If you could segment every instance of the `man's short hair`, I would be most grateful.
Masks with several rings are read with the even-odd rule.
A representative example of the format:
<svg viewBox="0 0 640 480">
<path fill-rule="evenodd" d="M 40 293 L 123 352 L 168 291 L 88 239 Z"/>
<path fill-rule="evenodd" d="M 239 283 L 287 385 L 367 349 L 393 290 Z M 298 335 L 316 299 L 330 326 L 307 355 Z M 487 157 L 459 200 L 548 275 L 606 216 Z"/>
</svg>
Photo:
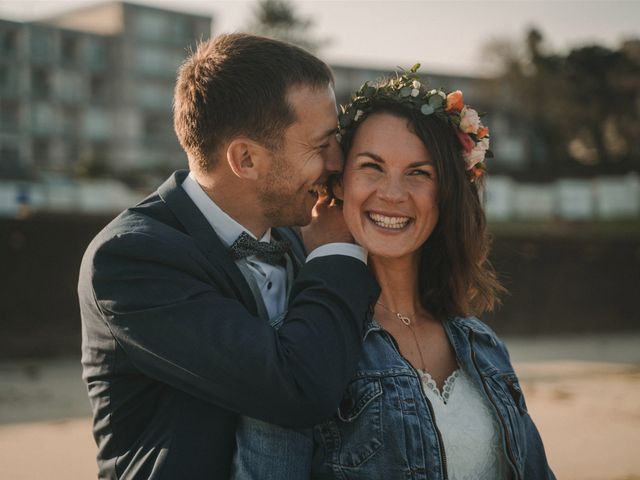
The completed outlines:
<svg viewBox="0 0 640 480">
<path fill-rule="evenodd" d="M 333 76 L 329 67 L 323 62 L 308 52 L 296 46 L 272 39 L 240 33 L 222 35 L 200 44 L 179 68 L 174 96 L 174 127 L 179 141 L 189 158 L 190 166 L 208 172 L 214 164 L 217 151 L 227 141 L 235 136 L 244 135 L 272 149 L 279 149 L 285 129 L 295 121 L 295 115 L 286 98 L 289 88 L 299 85 L 321 88 L 333 84 Z"/>
</svg>

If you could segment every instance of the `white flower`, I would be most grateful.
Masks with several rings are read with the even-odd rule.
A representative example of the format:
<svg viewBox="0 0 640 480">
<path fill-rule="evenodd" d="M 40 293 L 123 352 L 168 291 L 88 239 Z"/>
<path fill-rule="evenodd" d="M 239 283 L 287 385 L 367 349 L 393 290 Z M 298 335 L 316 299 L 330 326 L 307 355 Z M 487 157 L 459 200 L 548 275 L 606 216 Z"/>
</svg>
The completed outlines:
<svg viewBox="0 0 640 480">
<path fill-rule="evenodd" d="M 464 106 L 460 114 L 461 119 L 459 127 L 461 131 L 467 133 L 471 133 L 476 134 L 480 125 L 480 118 L 478 114 L 475 110 L 468 107 L 469 106 Z"/>
<path fill-rule="evenodd" d="M 365 113 L 361 110 L 357 110 L 355 115 L 354 120 L 356 123 L 364 114 Z"/>
<path fill-rule="evenodd" d="M 420 93 L 418 88 L 413 88 L 411 92 L 411 96 L 413 97 L 417 97 L 419 94 Z"/>
<path fill-rule="evenodd" d="M 416 80 L 415 79 L 412 83 L 413 88 L 415 89 L 419 89 L 421 85 L 422 84 L 418 81 Z"/>
<path fill-rule="evenodd" d="M 441 90 L 437 91 L 436 93 L 440 96 L 441 96 L 445 101 L 447 97 L 445 93 Z"/>
<path fill-rule="evenodd" d="M 429 94 L 429 96 L 435 95 L 438 92 L 434 89 L 433 89 L 428 92 Z"/>
<path fill-rule="evenodd" d="M 475 147 L 469 152 L 464 154 L 463 155 L 466 165 L 466 169 L 469 170 L 473 168 L 477 164 L 484 161 L 485 156 L 487 151 L 489 147 L 489 139 L 485 138 L 476 143 Z"/>
</svg>

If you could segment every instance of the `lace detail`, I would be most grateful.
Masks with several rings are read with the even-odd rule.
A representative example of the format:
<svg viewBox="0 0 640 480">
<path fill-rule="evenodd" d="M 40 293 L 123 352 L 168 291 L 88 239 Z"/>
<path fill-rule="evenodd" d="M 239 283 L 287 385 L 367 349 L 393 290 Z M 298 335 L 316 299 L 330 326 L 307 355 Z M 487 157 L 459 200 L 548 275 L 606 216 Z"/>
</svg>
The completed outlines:
<svg viewBox="0 0 640 480">
<path fill-rule="evenodd" d="M 454 370 L 445 381 L 442 388 L 442 391 L 439 390 L 435 380 L 432 377 L 427 371 L 419 369 L 418 371 L 424 390 L 428 389 L 435 393 L 441 401 L 446 405 L 453 391 L 454 384 L 455 380 L 459 374 L 459 369 Z"/>
<path fill-rule="evenodd" d="M 505 457 L 502 445 L 502 431 L 495 414 L 481 390 L 465 372 L 458 369 L 446 381 L 440 394 L 435 383 L 429 374 L 420 372 L 424 391 L 432 406 L 436 423 L 441 433 L 447 460 L 449 480 L 498 480 L 509 478 L 510 468 Z M 455 395 L 452 394 L 455 380 Z"/>
</svg>

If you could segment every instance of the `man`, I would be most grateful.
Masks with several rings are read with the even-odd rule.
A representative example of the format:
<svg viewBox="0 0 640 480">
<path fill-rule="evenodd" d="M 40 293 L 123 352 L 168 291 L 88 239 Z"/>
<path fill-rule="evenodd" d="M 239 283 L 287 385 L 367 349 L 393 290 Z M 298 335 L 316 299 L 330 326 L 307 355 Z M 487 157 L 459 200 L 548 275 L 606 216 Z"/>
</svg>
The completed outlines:
<svg viewBox="0 0 640 480">
<path fill-rule="evenodd" d="M 83 332 L 83 368 L 93 412 L 100 478 L 226 478 L 229 472 L 238 413 L 290 427 L 312 425 L 335 411 L 359 355 L 364 323 L 370 318 L 379 289 L 365 267 L 365 252 L 352 241 L 338 209 L 321 202 L 316 207 L 318 215 L 312 222 L 312 209 L 329 174 L 339 171 L 343 160 L 335 139 L 336 114 L 330 69 L 321 61 L 295 46 L 254 36 L 233 33 L 202 44 L 180 68 L 175 92 L 173 125 L 189 160 L 190 172 L 177 171 L 152 196 L 118 216 L 92 241 L 82 262 L 79 285 Z M 302 254 L 300 241 L 284 225 L 307 225 L 304 236 L 310 255 L 300 264 L 286 249 L 286 240 Z M 284 323 L 278 331 L 270 327 L 267 320 L 284 315 Z"/>
</svg>

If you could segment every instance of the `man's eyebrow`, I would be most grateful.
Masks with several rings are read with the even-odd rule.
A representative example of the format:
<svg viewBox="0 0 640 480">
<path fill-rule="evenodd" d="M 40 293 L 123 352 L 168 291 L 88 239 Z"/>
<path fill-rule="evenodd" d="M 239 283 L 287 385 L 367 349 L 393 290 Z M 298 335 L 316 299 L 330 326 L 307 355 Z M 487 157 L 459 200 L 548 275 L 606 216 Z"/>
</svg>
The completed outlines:
<svg viewBox="0 0 640 480">
<path fill-rule="evenodd" d="M 314 138 L 314 142 L 317 142 L 325 139 L 330 136 L 335 134 L 337 131 L 337 127 L 333 127 L 329 129 L 328 129 Z"/>
</svg>

